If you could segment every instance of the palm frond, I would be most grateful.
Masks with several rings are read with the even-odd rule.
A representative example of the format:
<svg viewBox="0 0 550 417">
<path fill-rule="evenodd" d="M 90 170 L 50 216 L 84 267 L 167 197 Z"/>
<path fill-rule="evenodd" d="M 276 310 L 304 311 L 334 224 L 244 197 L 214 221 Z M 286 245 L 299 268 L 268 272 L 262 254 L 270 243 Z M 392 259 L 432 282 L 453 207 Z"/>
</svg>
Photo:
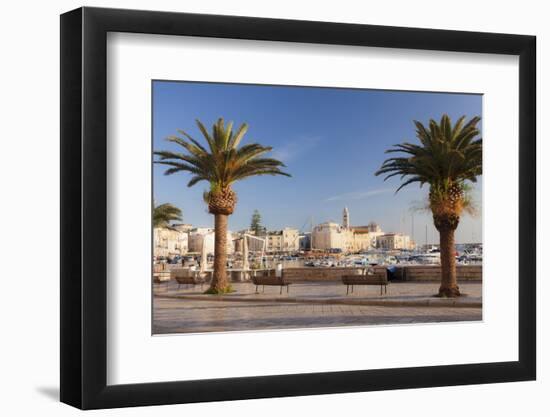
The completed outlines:
<svg viewBox="0 0 550 417">
<path fill-rule="evenodd" d="M 385 153 L 392 154 L 396 153 L 403 155 L 386 159 L 374 175 L 385 175 L 384 180 L 398 176 L 405 181 L 398 188 L 396 192 L 410 184 L 415 183 L 435 185 L 440 188 L 445 183 L 447 188 L 456 183 L 461 183 L 467 180 L 474 182 L 477 176 L 482 175 L 482 139 L 478 137 L 480 133 L 477 126 L 481 118 L 476 116 L 464 124 L 465 116 L 460 117 L 454 125 L 447 114 L 443 114 L 438 124 L 433 118 L 428 123 L 428 127 L 418 121 L 413 121 L 416 128 L 416 134 L 419 144 L 404 142 L 387 149 Z"/>
<path fill-rule="evenodd" d="M 169 136 L 167 140 L 183 149 L 183 153 L 170 150 L 158 150 L 153 153 L 159 158 L 154 163 L 168 166 L 165 175 L 169 175 L 179 172 L 188 172 L 193 174 L 188 183 L 189 188 L 202 180 L 209 182 L 211 190 L 215 189 L 224 190 L 236 181 L 245 178 L 257 175 L 276 175 L 291 176 L 282 170 L 285 166 L 282 162 L 272 158 L 265 157 L 273 148 L 256 143 L 240 145 L 248 129 L 248 125 L 244 122 L 234 133 L 233 128 L 233 122 L 225 123 L 223 118 L 219 118 L 212 126 L 211 132 L 207 130 L 205 126 L 199 119 L 195 121 L 206 143 L 206 147 L 183 130 L 177 130 L 182 136 Z"/>
<path fill-rule="evenodd" d="M 182 220 L 182 211 L 177 207 L 169 203 L 165 203 L 154 207 L 153 212 L 153 227 L 168 227 L 171 221 L 175 220 L 180 221 Z"/>
</svg>

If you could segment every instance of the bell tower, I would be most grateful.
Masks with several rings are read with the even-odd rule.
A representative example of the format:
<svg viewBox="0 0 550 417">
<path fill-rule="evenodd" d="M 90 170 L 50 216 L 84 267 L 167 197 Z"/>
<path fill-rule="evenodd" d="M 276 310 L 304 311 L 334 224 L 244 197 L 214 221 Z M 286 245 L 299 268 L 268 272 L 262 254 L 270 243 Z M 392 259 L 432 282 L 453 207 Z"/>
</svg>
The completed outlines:
<svg viewBox="0 0 550 417">
<path fill-rule="evenodd" d="M 342 226 L 345 228 L 349 228 L 350 226 L 349 211 L 347 207 L 345 207 L 343 211 L 343 219 Z"/>
</svg>

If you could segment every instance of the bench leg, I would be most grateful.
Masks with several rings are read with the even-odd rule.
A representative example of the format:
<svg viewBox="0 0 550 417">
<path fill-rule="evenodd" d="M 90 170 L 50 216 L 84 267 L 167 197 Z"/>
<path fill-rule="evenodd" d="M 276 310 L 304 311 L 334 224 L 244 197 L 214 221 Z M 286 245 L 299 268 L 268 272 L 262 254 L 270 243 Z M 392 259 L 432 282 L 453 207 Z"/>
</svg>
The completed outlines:
<svg viewBox="0 0 550 417">
<path fill-rule="evenodd" d="M 351 291 L 353 294 L 354 290 L 354 285 L 351 285 Z"/>
<path fill-rule="evenodd" d="M 387 294 L 387 285 L 385 285 L 384 288 L 385 290 L 385 294 Z"/>
<path fill-rule="evenodd" d="M 282 291 L 283 287 L 281 284 L 280 289 L 280 295 L 282 295 Z"/>
<path fill-rule="evenodd" d="M 346 295 L 349 295 L 349 285 L 347 285 L 347 288 Z"/>
<path fill-rule="evenodd" d="M 289 292 L 289 285 L 287 285 L 286 287 L 287 291 L 287 295 Z"/>
<path fill-rule="evenodd" d="M 258 285 L 256 285 L 255 288 L 255 293 L 258 294 L 259 293 L 258 289 Z"/>
</svg>

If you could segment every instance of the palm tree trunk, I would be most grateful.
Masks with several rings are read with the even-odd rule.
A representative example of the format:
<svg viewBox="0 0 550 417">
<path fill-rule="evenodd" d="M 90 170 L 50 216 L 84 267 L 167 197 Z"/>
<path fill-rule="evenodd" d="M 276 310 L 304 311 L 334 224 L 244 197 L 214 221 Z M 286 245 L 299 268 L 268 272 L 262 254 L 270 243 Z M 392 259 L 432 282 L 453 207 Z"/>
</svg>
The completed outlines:
<svg viewBox="0 0 550 417">
<path fill-rule="evenodd" d="M 455 254 L 455 241 L 454 237 L 455 229 L 448 227 L 443 227 L 439 229 L 440 237 L 440 247 L 441 269 L 441 285 L 439 291 L 439 296 L 444 297 L 456 297 L 460 296 L 459 288 L 457 284 Z"/>
<path fill-rule="evenodd" d="M 228 216 L 224 214 L 215 214 L 215 238 L 214 269 L 212 281 L 208 291 L 215 293 L 223 293 L 227 292 L 228 286 L 226 267 L 227 259 L 227 230 Z"/>
</svg>

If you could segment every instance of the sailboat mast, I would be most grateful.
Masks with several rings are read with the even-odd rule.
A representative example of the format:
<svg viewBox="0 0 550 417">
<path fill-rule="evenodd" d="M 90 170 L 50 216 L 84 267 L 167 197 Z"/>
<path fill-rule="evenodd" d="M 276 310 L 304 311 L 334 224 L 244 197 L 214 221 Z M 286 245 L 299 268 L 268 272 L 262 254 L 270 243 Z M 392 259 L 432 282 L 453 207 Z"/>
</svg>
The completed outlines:
<svg viewBox="0 0 550 417">
<path fill-rule="evenodd" d="M 427 249 L 428 246 L 428 226 L 426 223 L 425 230 L 425 243 Z"/>
<path fill-rule="evenodd" d="M 412 240 L 416 243 L 414 235 L 414 213 L 415 212 L 411 213 L 411 236 Z"/>
<path fill-rule="evenodd" d="M 311 216 L 310 219 L 310 251 L 313 251 L 313 216 Z"/>
</svg>

